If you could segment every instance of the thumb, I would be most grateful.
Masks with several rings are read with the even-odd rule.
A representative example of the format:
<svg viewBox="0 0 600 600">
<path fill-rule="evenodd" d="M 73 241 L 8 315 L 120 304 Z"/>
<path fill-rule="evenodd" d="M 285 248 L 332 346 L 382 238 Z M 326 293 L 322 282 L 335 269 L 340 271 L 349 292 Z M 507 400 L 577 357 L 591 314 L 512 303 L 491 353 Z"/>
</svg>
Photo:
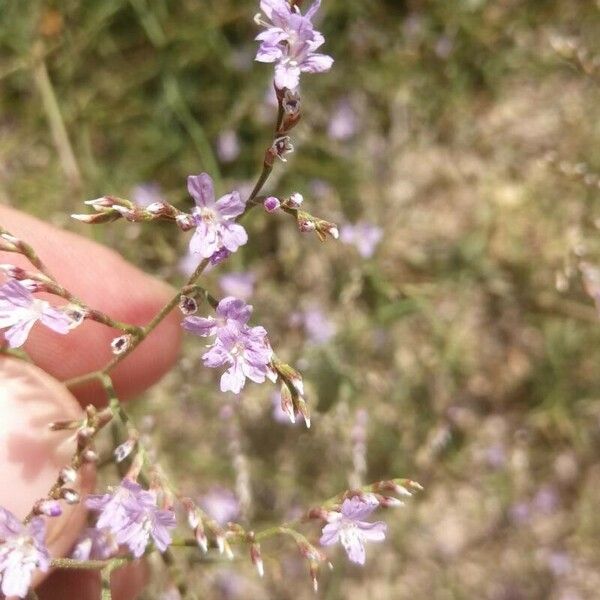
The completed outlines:
<svg viewBox="0 0 600 600">
<path fill-rule="evenodd" d="M 53 421 L 78 419 L 82 417 L 82 411 L 77 401 L 66 388 L 40 369 L 26 362 L 14 359 L 2 358 L 0 362 L 0 505 L 9 510 L 20 519 L 24 518 L 38 499 L 44 498 L 56 480 L 59 470 L 68 464 L 75 449 L 75 442 L 71 431 L 51 432 L 48 425 Z M 80 504 L 69 506 L 63 503 L 63 513 L 60 517 L 47 519 L 47 533 L 46 540 L 52 557 L 64 556 L 71 548 L 85 522 L 85 508 Z M 93 489 L 95 475 L 91 465 L 79 470 L 78 479 L 73 486 L 83 497 Z"/>
</svg>

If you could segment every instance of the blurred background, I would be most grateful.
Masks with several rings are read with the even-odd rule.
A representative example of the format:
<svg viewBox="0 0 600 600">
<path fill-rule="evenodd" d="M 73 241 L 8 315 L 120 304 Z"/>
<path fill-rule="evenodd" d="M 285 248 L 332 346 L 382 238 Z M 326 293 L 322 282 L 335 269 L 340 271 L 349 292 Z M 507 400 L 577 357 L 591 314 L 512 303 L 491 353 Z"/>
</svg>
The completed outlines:
<svg viewBox="0 0 600 600">
<path fill-rule="evenodd" d="M 202 340 L 188 339 L 178 368 L 135 409 L 164 466 L 187 492 L 225 521 L 234 517 L 257 528 L 286 518 L 350 486 L 393 476 L 411 476 L 427 488 L 404 507 L 383 515 L 391 530 L 386 544 L 368 546 L 366 568 L 351 566 L 340 549 L 332 553 L 336 570 L 323 575 L 321 597 L 329 599 L 387 598 L 402 599 L 580 600 L 600 598 L 600 323 L 595 301 L 600 304 L 600 6 L 593 0 L 325 0 L 319 24 L 336 63 L 331 73 L 303 77 L 304 120 L 293 134 L 297 149 L 286 166 L 278 165 L 266 190 L 282 196 L 302 192 L 307 210 L 341 225 L 342 241 L 320 244 L 314 235 L 300 235 L 290 219 L 255 209 L 247 221 L 251 242 L 205 279 L 212 293 L 243 296 L 255 306 L 255 322 L 266 325 L 278 355 L 303 370 L 314 423 L 310 431 L 281 422 L 270 385 L 249 385 L 237 402 L 217 392 L 217 373 L 201 367 Z M 248 190 L 260 167 L 274 119 L 271 66 L 254 63 L 257 3 L 252 0 L 0 0 L 0 201 L 112 246 L 143 268 L 176 284 L 185 280 L 187 237 L 169 225 L 116 224 L 91 229 L 67 219 L 70 212 L 83 212 L 83 200 L 111 193 L 143 203 L 163 198 L 189 211 L 185 177 L 206 170 L 214 177 L 220 192 Z M 179 556 L 196 590 L 204 599 L 301 599 L 313 597 L 306 566 L 291 543 L 274 541 L 264 546 L 266 577 L 260 581 L 248 560 L 201 562 L 197 553 Z M 145 598 L 159 598 L 169 585 L 157 563 L 156 578 Z"/>
</svg>

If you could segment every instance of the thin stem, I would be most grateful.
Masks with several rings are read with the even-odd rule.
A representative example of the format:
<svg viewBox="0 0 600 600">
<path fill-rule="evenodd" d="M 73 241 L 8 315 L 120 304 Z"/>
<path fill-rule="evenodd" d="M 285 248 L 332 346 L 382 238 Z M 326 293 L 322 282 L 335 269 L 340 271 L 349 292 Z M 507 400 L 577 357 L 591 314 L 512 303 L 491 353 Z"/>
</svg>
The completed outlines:
<svg viewBox="0 0 600 600">
<path fill-rule="evenodd" d="M 112 570 L 122 567 L 132 561 L 132 558 L 116 558 L 105 560 L 90 560 L 84 561 L 68 558 L 54 558 L 51 562 L 51 567 L 55 568 L 68 569 L 100 570 L 105 569 L 108 565 L 112 565 Z"/>
</svg>

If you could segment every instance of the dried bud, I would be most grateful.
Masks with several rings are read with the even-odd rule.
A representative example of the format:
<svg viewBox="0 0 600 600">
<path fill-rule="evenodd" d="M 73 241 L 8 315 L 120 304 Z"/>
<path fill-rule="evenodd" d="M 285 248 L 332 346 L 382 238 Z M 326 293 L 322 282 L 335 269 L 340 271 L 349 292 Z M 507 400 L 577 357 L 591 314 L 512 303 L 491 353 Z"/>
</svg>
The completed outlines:
<svg viewBox="0 0 600 600">
<path fill-rule="evenodd" d="M 179 308 L 181 312 L 185 315 L 192 315 L 198 311 L 198 305 L 196 300 L 192 297 L 185 295 L 181 295 L 179 304 Z"/>
<path fill-rule="evenodd" d="M 265 157 L 265 163 L 269 166 L 273 166 L 276 157 L 285 162 L 287 162 L 286 156 L 294 151 L 294 147 L 289 136 L 282 136 L 275 139 L 271 147 L 268 148 Z"/>
<path fill-rule="evenodd" d="M 116 355 L 120 355 L 126 352 L 130 348 L 132 340 L 132 336 L 130 334 L 126 334 L 113 339 L 111 343 L 112 352 Z"/>
<path fill-rule="evenodd" d="M 20 280 L 27 279 L 29 276 L 28 272 L 20 267 L 10 264 L 0 264 L 0 270 L 5 273 L 6 276 L 10 278 Z M 0 250 L 2 250 L 1 246 Z"/>
<path fill-rule="evenodd" d="M 196 226 L 195 222 L 192 216 L 184 213 L 181 213 L 176 216 L 175 221 L 178 227 L 183 231 L 188 231 L 192 229 Z"/>
<path fill-rule="evenodd" d="M 293 193 L 288 200 L 287 204 L 290 208 L 294 208 L 296 209 L 300 207 L 304 200 L 303 195 L 299 193 Z"/>
<path fill-rule="evenodd" d="M 287 132 L 297 125 L 301 118 L 301 106 L 300 97 L 297 91 L 286 89 L 282 99 L 281 104 L 284 114 L 280 130 L 281 133 Z"/>
<path fill-rule="evenodd" d="M 87 448 L 82 454 L 81 456 L 83 461 L 87 463 L 94 463 L 98 462 L 99 458 L 98 453 L 97 455 L 96 451 L 91 448 Z"/>
<path fill-rule="evenodd" d="M 93 427 L 85 426 L 79 429 L 77 433 L 77 439 L 78 447 L 81 449 L 85 448 L 89 443 L 97 431 Z"/>
<path fill-rule="evenodd" d="M 69 305 L 63 309 L 63 312 L 70 318 L 71 322 L 69 326 L 70 329 L 74 329 L 82 324 L 88 314 L 87 310 L 77 305 Z"/>
<path fill-rule="evenodd" d="M 135 447 L 137 440 L 133 438 L 130 438 L 118 446 L 114 451 L 114 456 L 117 463 L 120 463 L 128 457 L 131 453 Z"/>
<path fill-rule="evenodd" d="M 59 502 L 56 500 L 43 499 L 36 502 L 33 508 L 33 513 L 40 515 L 44 515 L 48 517 L 59 517 L 62 513 L 62 509 Z"/>
<path fill-rule="evenodd" d="M 10 252 L 22 252 L 21 241 L 17 238 L 7 233 L 2 233 L 4 234 L 0 234 L 0 250 Z"/>
<path fill-rule="evenodd" d="M 260 577 L 264 577 L 264 564 L 262 558 L 260 545 L 256 542 L 251 545 L 250 550 L 250 554 L 252 562 L 255 566 Z"/>
<path fill-rule="evenodd" d="M 292 394 L 288 386 L 287 382 L 284 381 L 281 386 L 281 408 L 284 413 L 288 416 L 292 424 L 295 424 L 296 421 L 295 410 L 293 402 Z"/>
<path fill-rule="evenodd" d="M 70 216 L 74 219 L 86 224 L 100 224 L 112 222 L 118 220 L 121 216 L 119 212 L 111 209 L 110 211 L 94 214 L 71 214 Z"/>
<path fill-rule="evenodd" d="M 404 502 L 403 502 L 397 498 L 388 496 L 384 496 L 378 495 L 377 497 L 379 504 L 382 508 L 394 508 L 404 506 Z"/>
<path fill-rule="evenodd" d="M 77 478 L 77 472 L 73 467 L 67 466 L 62 468 L 59 474 L 59 480 L 61 484 L 70 483 L 74 483 Z"/>
<path fill-rule="evenodd" d="M 62 488 L 60 491 L 61 498 L 63 498 L 68 504 L 73 505 L 79 503 L 80 499 L 80 495 L 76 491 L 71 488 Z"/>
<path fill-rule="evenodd" d="M 263 204 L 264 208 L 266 212 L 272 213 L 276 211 L 280 208 L 281 204 L 278 198 L 271 196 L 266 198 Z"/>
</svg>

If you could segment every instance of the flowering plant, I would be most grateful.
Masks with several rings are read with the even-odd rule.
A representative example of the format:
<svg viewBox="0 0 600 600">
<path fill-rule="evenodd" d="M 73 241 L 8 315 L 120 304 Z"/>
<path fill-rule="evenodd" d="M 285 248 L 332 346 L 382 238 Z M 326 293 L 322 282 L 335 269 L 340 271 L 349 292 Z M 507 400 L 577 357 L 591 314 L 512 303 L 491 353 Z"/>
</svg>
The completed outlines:
<svg viewBox="0 0 600 600">
<path fill-rule="evenodd" d="M 187 593 L 183 576 L 172 567 L 171 553 L 177 548 L 194 547 L 202 552 L 233 557 L 235 546 L 246 546 L 251 560 L 262 577 L 264 570 L 261 543 L 277 534 L 292 538 L 306 562 L 316 591 L 320 563 L 330 563 L 322 548 L 340 542 L 352 563 L 365 564 L 365 542 L 379 542 L 385 538 L 386 524 L 367 520 L 376 509 L 394 507 L 421 487 L 409 479 L 386 480 L 348 490 L 303 512 L 299 518 L 256 532 L 230 519 L 211 516 L 197 501 L 182 495 L 155 460 L 141 432 L 116 395 L 111 374 L 174 309 L 182 312 L 181 327 L 191 334 L 212 340 L 201 358 L 205 366 L 221 370 L 220 392 L 239 395 L 247 383 L 278 382 L 280 410 L 293 423 L 300 419 L 310 428 L 310 414 L 301 373 L 276 355 L 265 328 L 251 323 L 252 306 L 232 294 L 219 300 L 198 282 L 206 268 L 222 263 L 250 241 L 241 220 L 257 205 L 270 214 L 283 213 L 293 218 L 300 232 L 315 232 L 321 241 L 339 238 L 337 225 L 303 210 L 303 196 L 297 192 L 285 197 L 260 195 L 278 158 L 284 163 L 293 146 L 290 134 L 301 118 L 300 77 L 305 73 L 321 73 L 331 69 L 333 58 L 318 52 L 326 40 L 313 23 L 321 2 L 317 0 L 302 14 L 298 1 L 262 0 L 255 21 L 265 29 L 256 37 L 260 44 L 255 60 L 275 64 L 273 82 L 279 104 L 272 141 L 265 152 L 261 173 L 247 199 L 236 189 L 217 198 L 214 182 L 208 173 L 188 176 L 187 188 L 195 204 L 187 213 L 154 194 L 145 193 L 143 203 L 108 195 L 86 202 L 93 212 L 71 215 L 80 222 L 96 225 L 120 220 L 142 223 L 165 221 L 191 234 L 189 249 L 196 265 L 186 283 L 144 327 L 121 322 L 88 305 L 59 283 L 29 244 L 0 227 L 0 250 L 23 255 L 32 264 L 29 270 L 8 263 L 1 267 L 8 280 L 0 286 L 0 329 L 4 329 L 3 353 L 25 358 L 22 348 L 36 323 L 64 336 L 88 319 L 118 331 L 111 344 L 113 357 L 102 369 L 63 382 L 71 390 L 93 382 L 101 384 L 108 404 L 104 409 L 89 405 L 82 419 L 51 422 L 52 431 L 72 431 L 73 451 L 70 463 L 62 468 L 47 495 L 36 503 L 22 523 L 7 509 L 0 508 L 0 589 L 5 596 L 30 596 L 34 573 L 54 568 L 99 570 L 103 577 L 102 598 L 110 598 L 110 574 L 131 561 L 156 552 L 163 554 L 169 575 L 183 597 Z M 63 504 L 84 502 L 94 519 L 73 550 L 70 558 L 50 557 L 45 538 L 46 520 L 60 516 Z M 103 493 L 81 498 L 76 489 L 81 470 L 88 464 L 115 465 L 120 479 Z M 348 242 L 356 244 L 363 255 L 371 255 L 378 240 L 377 231 L 366 235 L 359 225 L 345 235 Z M 110 460 L 101 460 L 95 442 L 110 426 L 114 441 Z M 317 543 L 299 530 L 312 520 L 320 524 L 322 531 Z M 42 292 L 55 297 L 57 303 L 34 296 Z M 177 513 L 185 515 L 185 524 L 178 522 Z"/>
</svg>

